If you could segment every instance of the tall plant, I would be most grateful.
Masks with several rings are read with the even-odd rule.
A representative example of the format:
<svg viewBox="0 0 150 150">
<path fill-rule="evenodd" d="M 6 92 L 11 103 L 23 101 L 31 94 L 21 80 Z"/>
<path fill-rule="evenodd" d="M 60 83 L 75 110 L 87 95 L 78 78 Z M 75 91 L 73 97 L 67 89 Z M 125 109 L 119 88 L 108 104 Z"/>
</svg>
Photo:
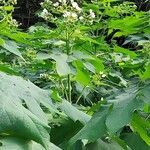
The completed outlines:
<svg viewBox="0 0 150 150">
<path fill-rule="evenodd" d="M 82 8 L 81 8 L 77 2 L 73 1 L 59 1 L 55 3 L 54 3 L 50 1 L 44 1 L 42 4 L 43 10 L 41 14 L 39 15 L 42 17 L 46 20 L 50 22 L 55 24 L 56 28 L 52 32 L 49 38 L 55 40 L 54 45 L 59 46 L 56 48 L 59 48 L 59 52 L 53 51 L 52 52 L 53 54 L 49 57 L 56 61 L 56 67 L 57 73 L 61 76 L 67 76 L 67 86 L 66 93 L 67 91 L 66 97 L 71 103 L 72 99 L 71 97 L 72 83 L 73 79 L 75 76 L 75 80 L 80 83 L 83 87 L 84 88 L 88 85 L 89 85 L 90 80 L 90 76 L 88 73 L 89 71 L 95 73 L 102 72 L 104 69 L 102 62 L 96 58 L 97 57 L 90 55 L 94 52 L 91 52 L 88 46 L 88 44 L 92 46 L 93 45 L 98 45 L 102 44 L 98 42 L 92 38 L 92 34 L 90 38 L 90 32 L 91 28 L 90 28 L 97 19 L 100 17 L 96 15 L 92 9 Z M 62 56 L 58 58 L 56 55 L 60 55 Z M 73 69 L 74 68 L 76 69 L 75 73 Z M 62 59 L 63 60 L 58 60 L 58 59 Z M 97 66 L 100 65 L 100 67 Z"/>
</svg>

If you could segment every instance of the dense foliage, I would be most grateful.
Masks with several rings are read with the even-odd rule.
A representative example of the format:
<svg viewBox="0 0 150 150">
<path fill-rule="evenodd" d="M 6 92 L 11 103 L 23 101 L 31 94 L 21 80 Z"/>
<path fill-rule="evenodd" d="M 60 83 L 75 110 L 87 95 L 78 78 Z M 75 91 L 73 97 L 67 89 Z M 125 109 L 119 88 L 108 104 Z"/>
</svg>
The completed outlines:
<svg viewBox="0 0 150 150">
<path fill-rule="evenodd" d="M 69 0 L 60 0 L 56 1 L 46 0 L 41 3 L 41 8 L 34 13 L 39 20 L 35 25 L 31 26 L 24 32 L 20 27 L 22 25 L 13 18 L 14 11 L 17 1 L 15 0 L 0 0 L 0 150 L 53 150 L 57 149 L 74 150 L 149 150 L 150 144 L 150 41 L 150 17 L 149 10 L 141 11 L 141 7 L 132 1 L 104 0 L 79 1 Z M 142 2 L 147 4 L 147 0 Z"/>
</svg>

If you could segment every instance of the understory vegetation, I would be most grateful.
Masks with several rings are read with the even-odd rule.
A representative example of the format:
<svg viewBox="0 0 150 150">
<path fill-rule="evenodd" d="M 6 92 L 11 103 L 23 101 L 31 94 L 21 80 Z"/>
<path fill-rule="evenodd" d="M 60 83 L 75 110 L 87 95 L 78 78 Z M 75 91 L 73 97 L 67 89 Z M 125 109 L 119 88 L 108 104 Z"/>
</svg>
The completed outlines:
<svg viewBox="0 0 150 150">
<path fill-rule="evenodd" d="M 40 3 L 40 8 L 33 14 L 38 18 L 38 22 L 23 29 L 21 20 L 15 21 L 14 14 L 18 6 L 16 0 L 0 0 L 0 150 L 103 150 L 150 150 L 150 21 L 149 0 L 142 0 L 140 4 L 136 1 L 116 0 L 83 0 L 79 1 L 71 0 L 45 0 Z M 144 3 L 145 9 L 143 7 Z"/>
</svg>

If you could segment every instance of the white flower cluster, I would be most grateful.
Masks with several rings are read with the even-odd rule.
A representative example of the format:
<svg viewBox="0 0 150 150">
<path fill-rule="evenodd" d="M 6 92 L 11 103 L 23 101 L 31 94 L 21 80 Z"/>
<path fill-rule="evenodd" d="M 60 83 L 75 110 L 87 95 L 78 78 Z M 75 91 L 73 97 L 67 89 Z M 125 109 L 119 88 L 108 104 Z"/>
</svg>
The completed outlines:
<svg viewBox="0 0 150 150">
<path fill-rule="evenodd" d="M 88 24 L 93 24 L 94 20 L 96 17 L 96 16 L 92 9 L 91 10 L 90 8 L 88 13 L 83 15 L 79 17 L 79 20 L 85 24 L 87 23 Z"/>
<path fill-rule="evenodd" d="M 78 3 L 73 0 L 70 0 L 71 6 L 72 9 L 68 11 L 69 10 L 64 10 L 63 15 L 64 18 L 68 20 L 67 21 L 73 22 L 78 20 L 79 16 L 79 15 L 82 11 L 83 10 L 79 7 Z"/>
<path fill-rule="evenodd" d="M 64 11 L 63 17 L 68 19 L 69 21 L 73 21 L 77 20 L 78 16 L 76 13 L 67 11 Z"/>
<path fill-rule="evenodd" d="M 48 19 L 49 15 L 49 13 L 47 9 L 43 9 L 43 10 L 40 16 L 46 20 Z"/>
<path fill-rule="evenodd" d="M 59 6 L 59 2 L 55 2 L 57 3 L 53 3 L 53 5 L 54 7 L 58 7 Z"/>
<path fill-rule="evenodd" d="M 92 24 L 93 24 L 94 18 L 96 17 L 95 14 L 91 8 L 89 11 L 89 23 Z"/>
<path fill-rule="evenodd" d="M 74 22 L 79 21 L 83 23 L 84 24 L 89 23 L 87 24 L 92 24 L 94 20 L 96 17 L 96 16 L 92 9 L 91 8 L 88 12 L 84 12 L 80 6 L 79 7 L 78 3 L 73 0 L 56 0 L 58 1 L 53 3 L 53 2 L 49 0 L 46 0 L 42 3 L 41 4 L 44 9 L 40 16 L 44 18 L 45 20 L 52 19 L 54 20 L 54 21 L 58 19 L 59 18 L 53 17 L 52 17 L 53 12 L 55 12 L 59 14 L 60 13 L 64 17 L 64 21 L 67 22 Z M 51 18 L 50 17 L 51 15 Z"/>
<path fill-rule="evenodd" d="M 10 23 L 9 21 L 10 25 L 11 25 L 15 27 L 17 27 L 22 24 L 19 24 L 16 20 L 11 18 Z"/>
<path fill-rule="evenodd" d="M 95 18 L 95 14 L 92 9 L 89 10 L 90 14 L 90 16 L 93 20 Z"/>
<path fill-rule="evenodd" d="M 80 12 L 83 10 L 79 7 L 78 3 L 77 3 L 72 0 L 71 1 L 72 7 L 76 9 L 79 13 Z"/>
<path fill-rule="evenodd" d="M 8 2 L 11 4 L 16 5 L 17 4 L 17 0 L 9 0 Z"/>
</svg>

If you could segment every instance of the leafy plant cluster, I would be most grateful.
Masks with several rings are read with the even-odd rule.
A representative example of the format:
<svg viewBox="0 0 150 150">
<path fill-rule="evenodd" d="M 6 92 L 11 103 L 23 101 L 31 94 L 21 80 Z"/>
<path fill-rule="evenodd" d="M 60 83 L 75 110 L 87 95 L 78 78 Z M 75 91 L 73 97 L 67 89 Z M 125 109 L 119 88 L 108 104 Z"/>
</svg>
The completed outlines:
<svg viewBox="0 0 150 150">
<path fill-rule="evenodd" d="M 11 17 L 16 3 L 17 2 L 13 0 L 7 1 L 0 1 L 0 103 L 0 150 L 53 150 L 57 149 L 72 150 L 92 150 L 148 150 L 150 146 L 150 80 L 150 31 L 149 12 L 138 11 L 137 7 L 134 2 L 110 0 L 93 0 L 90 2 L 86 1 L 79 3 L 73 0 L 62 0 L 54 1 L 46 0 L 41 3 L 41 10 L 37 11 L 37 15 L 45 20 L 45 23 L 39 23 L 29 28 L 27 32 L 23 32 L 19 27 L 20 24 Z M 49 27 L 50 23 L 54 27 Z"/>
</svg>

